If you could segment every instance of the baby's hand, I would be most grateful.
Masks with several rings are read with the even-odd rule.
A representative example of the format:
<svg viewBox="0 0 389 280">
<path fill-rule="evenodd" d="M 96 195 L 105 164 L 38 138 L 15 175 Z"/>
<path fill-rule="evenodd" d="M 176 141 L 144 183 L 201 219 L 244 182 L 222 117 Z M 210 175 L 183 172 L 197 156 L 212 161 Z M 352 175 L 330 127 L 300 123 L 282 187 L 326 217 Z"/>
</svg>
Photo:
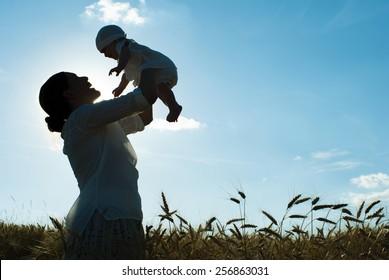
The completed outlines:
<svg viewBox="0 0 389 280">
<path fill-rule="evenodd" d="M 115 97 L 117 97 L 121 95 L 124 90 L 125 89 L 119 86 L 113 90 L 112 93 L 114 96 Z"/>
<path fill-rule="evenodd" d="M 120 67 L 114 67 L 116 68 L 112 68 L 109 72 L 109 76 L 110 75 L 115 72 L 116 72 L 116 76 L 118 76 L 123 69 L 118 68 Z"/>
</svg>

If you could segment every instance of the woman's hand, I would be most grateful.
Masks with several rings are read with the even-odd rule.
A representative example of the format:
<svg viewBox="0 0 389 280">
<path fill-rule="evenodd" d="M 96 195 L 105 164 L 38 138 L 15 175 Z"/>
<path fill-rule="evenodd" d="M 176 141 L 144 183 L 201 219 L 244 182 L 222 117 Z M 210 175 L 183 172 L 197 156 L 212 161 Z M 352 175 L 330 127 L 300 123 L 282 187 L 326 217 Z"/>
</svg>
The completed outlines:
<svg viewBox="0 0 389 280">
<path fill-rule="evenodd" d="M 157 90 L 155 74 L 155 69 L 144 69 L 141 74 L 141 77 L 139 87 L 142 91 L 142 93 L 150 105 L 154 104 L 157 98 Z"/>
</svg>

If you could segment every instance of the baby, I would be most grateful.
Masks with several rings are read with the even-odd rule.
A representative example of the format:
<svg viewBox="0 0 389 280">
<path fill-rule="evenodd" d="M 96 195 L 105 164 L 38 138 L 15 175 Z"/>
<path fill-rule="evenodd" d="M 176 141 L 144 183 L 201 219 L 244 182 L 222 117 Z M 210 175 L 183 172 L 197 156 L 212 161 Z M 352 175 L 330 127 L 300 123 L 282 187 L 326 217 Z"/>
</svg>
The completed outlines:
<svg viewBox="0 0 389 280">
<path fill-rule="evenodd" d="M 173 62 L 166 56 L 161 53 L 139 44 L 131 39 L 127 39 L 125 33 L 119 26 L 113 25 L 107 25 L 100 29 L 96 37 L 96 48 L 107 57 L 113 59 L 118 60 L 118 65 L 109 71 L 109 75 L 115 72 L 117 76 L 124 70 L 119 86 L 112 91 L 115 97 L 119 96 L 124 90 L 131 80 L 136 88 L 139 84 L 143 69 L 153 69 L 157 83 L 158 96 L 169 109 L 169 113 L 165 119 L 170 122 L 176 122 L 182 110 L 182 106 L 177 103 L 172 89 L 177 83 L 178 78 L 177 69 Z"/>
</svg>

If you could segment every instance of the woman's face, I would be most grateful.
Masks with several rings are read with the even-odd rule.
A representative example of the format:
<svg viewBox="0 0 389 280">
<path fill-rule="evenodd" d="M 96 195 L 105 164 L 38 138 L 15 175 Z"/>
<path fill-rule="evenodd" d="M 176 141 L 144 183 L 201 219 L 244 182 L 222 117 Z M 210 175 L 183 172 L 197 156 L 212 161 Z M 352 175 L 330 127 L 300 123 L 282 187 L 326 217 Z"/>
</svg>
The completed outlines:
<svg viewBox="0 0 389 280">
<path fill-rule="evenodd" d="M 89 82 L 87 77 L 79 77 L 75 74 L 71 73 L 66 73 L 69 87 L 68 90 L 69 91 L 74 93 L 74 98 L 78 99 L 80 103 L 85 104 L 90 104 L 94 102 L 101 95 L 100 91 L 99 91 L 92 87 L 92 84 Z"/>
</svg>

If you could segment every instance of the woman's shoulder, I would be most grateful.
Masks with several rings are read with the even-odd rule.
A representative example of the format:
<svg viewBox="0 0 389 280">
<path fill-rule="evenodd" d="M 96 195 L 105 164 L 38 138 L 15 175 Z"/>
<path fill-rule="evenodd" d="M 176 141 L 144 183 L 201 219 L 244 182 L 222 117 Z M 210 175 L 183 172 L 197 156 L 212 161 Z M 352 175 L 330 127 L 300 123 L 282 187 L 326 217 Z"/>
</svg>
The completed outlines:
<svg viewBox="0 0 389 280">
<path fill-rule="evenodd" d="M 94 106 L 94 104 L 84 104 L 79 107 L 71 113 L 65 123 L 64 127 L 63 132 L 67 130 L 71 130 L 76 127 L 82 127 L 84 123 L 88 118 Z"/>
<path fill-rule="evenodd" d="M 71 113 L 68 119 L 76 119 L 85 114 L 89 114 L 89 113 L 93 108 L 96 105 L 92 104 L 83 104 Z"/>
</svg>

